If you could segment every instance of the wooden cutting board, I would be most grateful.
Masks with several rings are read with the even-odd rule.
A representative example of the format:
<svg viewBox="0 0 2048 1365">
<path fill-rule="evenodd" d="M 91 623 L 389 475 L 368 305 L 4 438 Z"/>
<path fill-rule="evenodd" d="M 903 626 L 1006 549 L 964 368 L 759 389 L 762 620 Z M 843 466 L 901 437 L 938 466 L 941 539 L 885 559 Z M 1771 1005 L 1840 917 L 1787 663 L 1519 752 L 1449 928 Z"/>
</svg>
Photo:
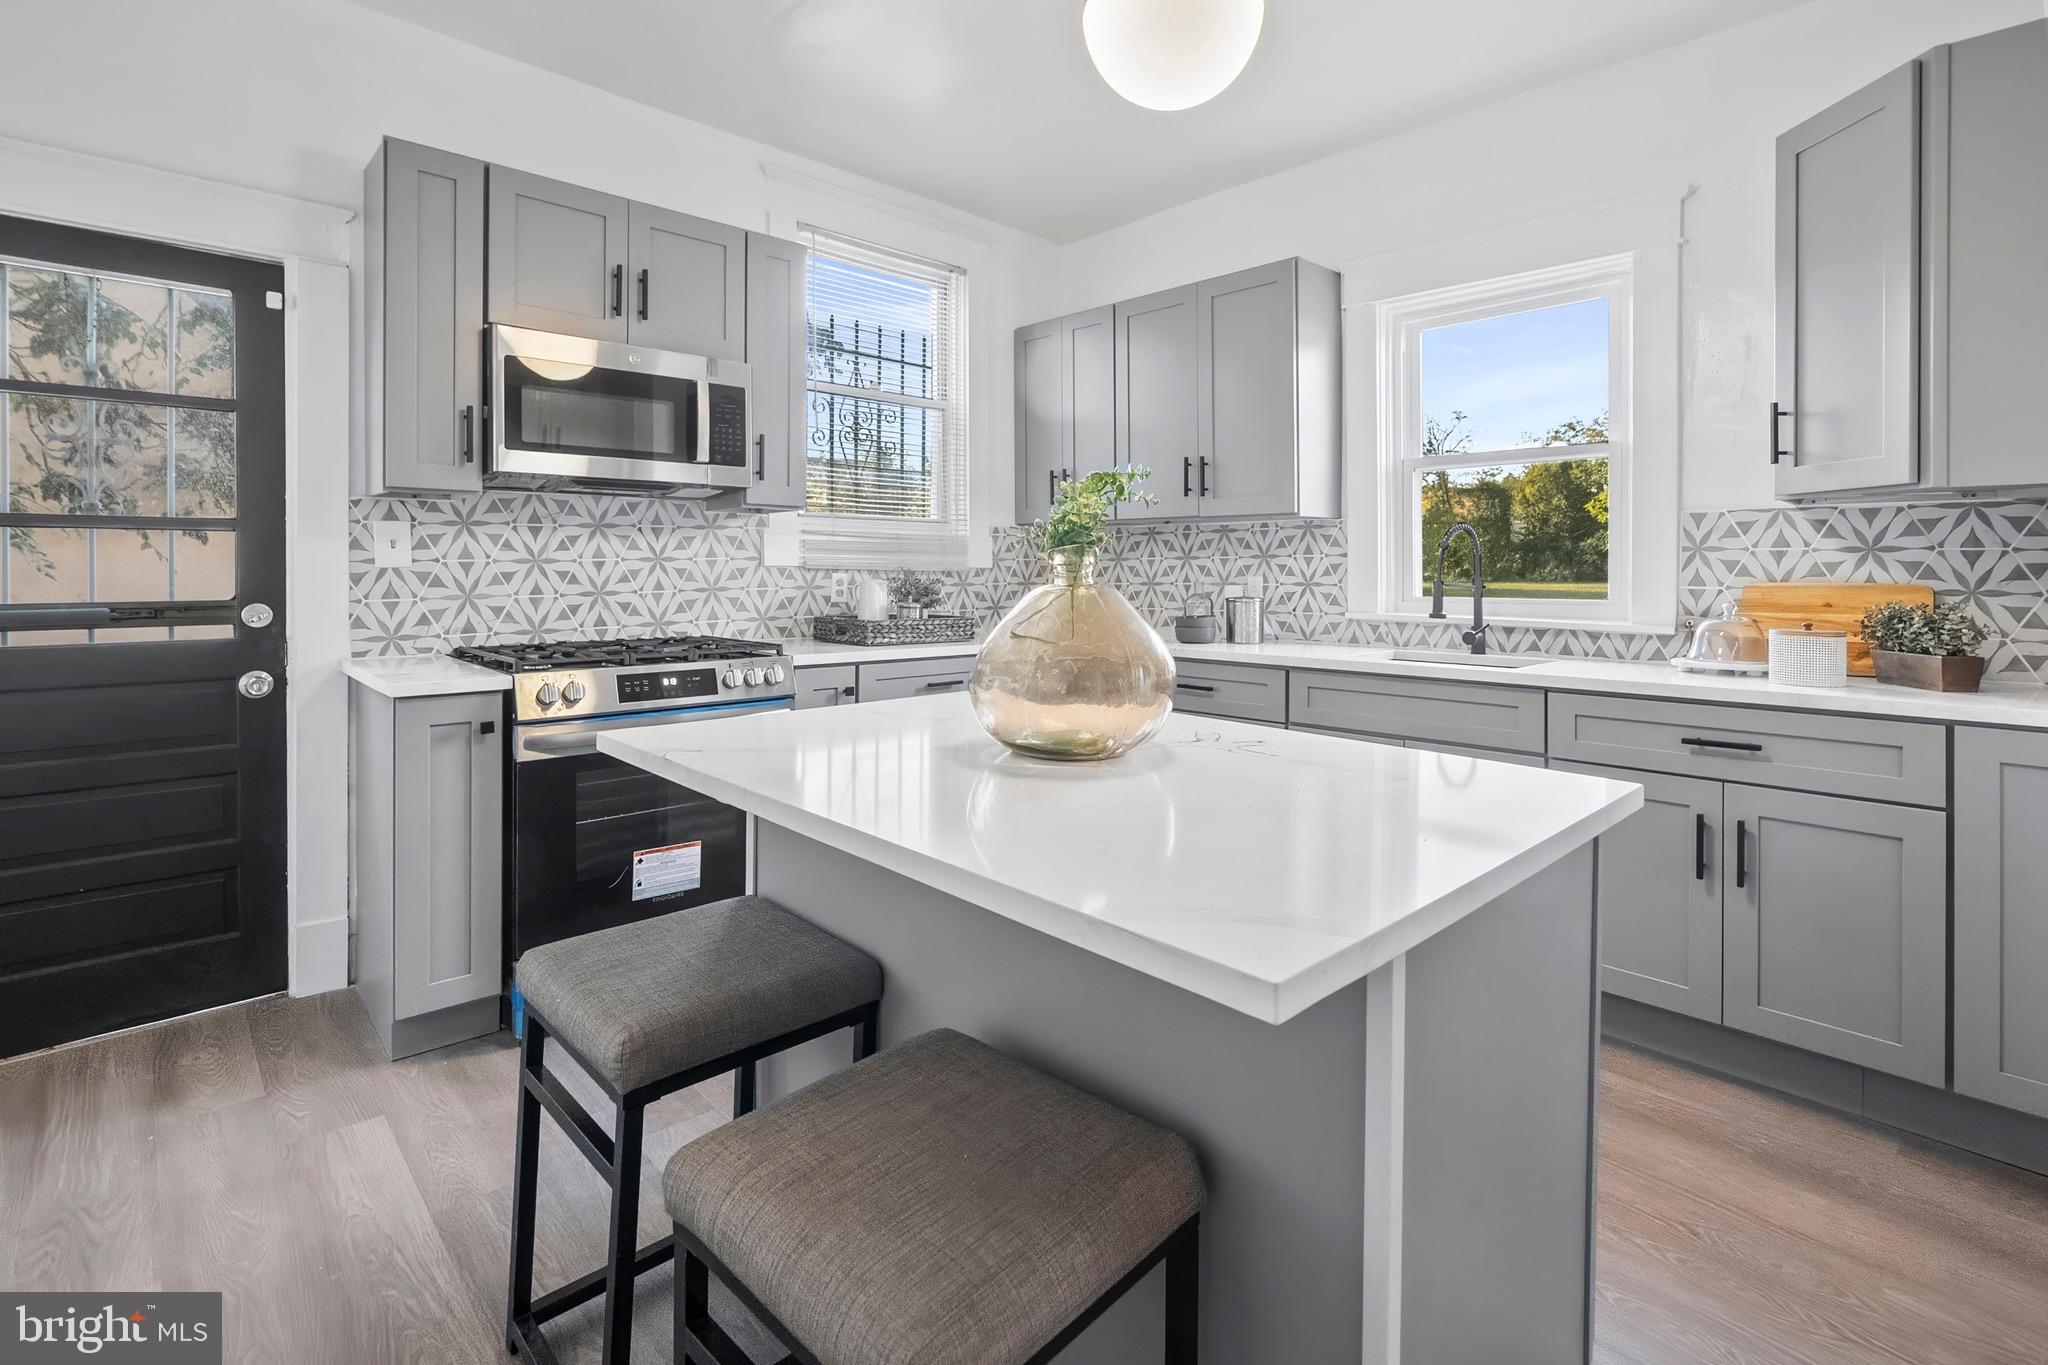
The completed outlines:
<svg viewBox="0 0 2048 1365">
<path fill-rule="evenodd" d="M 1928 585 L 1908 583 L 1851 584 L 1814 580 L 1794 582 L 1757 582 L 1744 586 L 1737 609 L 1767 633 L 1773 629 L 1798 629 L 1809 623 L 1820 629 L 1840 629 L 1848 632 L 1849 673 L 1854 676 L 1873 676 L 1874 667 L 1869 648 L 1860 637 L 1860 618 L 1869 607 L 1888 601 L 1903 601 L 1915 605 L 1933 605 L 1936 595 Z"/>
</svg>

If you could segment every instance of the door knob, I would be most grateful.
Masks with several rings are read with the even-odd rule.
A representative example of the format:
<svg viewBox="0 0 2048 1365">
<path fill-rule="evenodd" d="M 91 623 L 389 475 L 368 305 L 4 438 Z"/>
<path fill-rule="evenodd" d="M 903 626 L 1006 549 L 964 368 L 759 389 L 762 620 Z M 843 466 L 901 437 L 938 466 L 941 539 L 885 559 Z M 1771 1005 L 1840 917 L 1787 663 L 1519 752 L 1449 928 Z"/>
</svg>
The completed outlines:
<svg viewBox="0 0 2048 1365">
<path fill-rule="evenodd" d="M 259 699 L 268 695 L 274 690 L 275 681 L 271 674 L 262 670 L 252 670 L 241 675 L 237 683 L 238 690 L 243 697 L 251 699 Z"/>
</svg>

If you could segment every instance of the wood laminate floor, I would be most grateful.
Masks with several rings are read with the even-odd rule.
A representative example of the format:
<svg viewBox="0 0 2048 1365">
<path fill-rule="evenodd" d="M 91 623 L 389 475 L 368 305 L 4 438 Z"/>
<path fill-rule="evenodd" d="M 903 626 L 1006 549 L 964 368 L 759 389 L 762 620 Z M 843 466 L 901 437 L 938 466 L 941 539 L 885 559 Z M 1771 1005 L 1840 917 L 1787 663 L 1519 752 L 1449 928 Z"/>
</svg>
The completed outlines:
<svg viewBox="0 0 2048 1365">
<path fill-rule="evenodd" d="M 272 999 L 0 1065 L 0 1288 L 224 1290 L 229 1360 L 255 1362 L 499 1362 L 515 1055 L 506 1036 L 387 1064 L 352 993 Z M 1602 1365 L 2048 1362 L 2048 1180 L 1613 1046 L 1603 1063 L 1597 1359 Z M 550 1123 L 545 1125 L 537 1272 L 544 1287 L 595 1265 L 602 1239 L 604 1186 Z M 729 1098 L 722 1082 L 673 1096 L 651 1109 L 643 1241 L 662 1231 L 657 1171 L 675 1147 L 722 1121 Z M 667 1362 L 671 1278 L 666 1269 L 641 1280 L 635 1361 Z M 558 1322 L 550 1334 L 564 1362 L 595 1361 L 595 1306 Z"/>
</svg>

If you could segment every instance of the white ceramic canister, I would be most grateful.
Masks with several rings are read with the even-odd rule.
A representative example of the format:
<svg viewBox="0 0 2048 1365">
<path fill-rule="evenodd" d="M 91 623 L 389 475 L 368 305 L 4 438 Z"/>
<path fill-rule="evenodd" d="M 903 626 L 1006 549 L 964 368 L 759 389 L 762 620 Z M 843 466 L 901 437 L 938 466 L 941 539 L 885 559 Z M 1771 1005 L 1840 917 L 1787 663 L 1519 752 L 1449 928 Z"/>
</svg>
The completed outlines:
<svg viewBox="0 0 2048 1365">
<path fill-rule="evenodd" d="M 890 596 L 886 581 L 879 579 L 867 579 L 860 582 L 857 589 L 856 616 L 863 621 L 879 622 L 889 619 Z"/>
</svg>

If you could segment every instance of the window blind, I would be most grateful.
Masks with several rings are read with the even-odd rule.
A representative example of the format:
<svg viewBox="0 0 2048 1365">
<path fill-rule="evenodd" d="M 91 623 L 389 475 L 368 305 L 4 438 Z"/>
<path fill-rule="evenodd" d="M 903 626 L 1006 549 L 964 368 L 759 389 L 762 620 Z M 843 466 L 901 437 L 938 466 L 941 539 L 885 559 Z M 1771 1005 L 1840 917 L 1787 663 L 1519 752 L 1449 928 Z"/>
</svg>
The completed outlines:
<svg viewBox="0 0 2048 1365">
<path fill-rule="evenodd" d="M 807 489 L 800 552 L 803 563 L 841 567 L 962 567 L 968 563 L 969 499 L 967 458 L 966 273 L 955 267 L 805 226 L 800 235 L 807 250 Z"/>
</svg>

